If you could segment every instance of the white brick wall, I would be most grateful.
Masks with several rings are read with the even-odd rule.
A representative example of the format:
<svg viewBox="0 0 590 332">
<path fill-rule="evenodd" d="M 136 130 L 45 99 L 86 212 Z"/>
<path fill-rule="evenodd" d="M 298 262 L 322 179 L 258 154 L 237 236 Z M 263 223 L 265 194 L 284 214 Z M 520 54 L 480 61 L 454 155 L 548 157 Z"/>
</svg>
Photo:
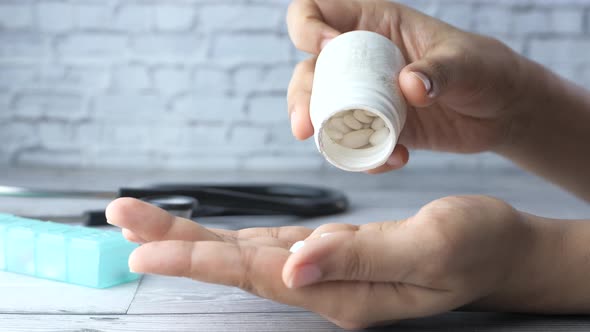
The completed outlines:
<svg viewBox="0 0 590 332">
<path fill-rule="evenodd" d="M 0 26 L 4 29 L 24 29 L 33 26 L 34 19 L 33 18 L 33 12 L 32 8 L 29 4 L 7 3 L 0 3 Z"/>
<path fill-rule="evenodd" d="M 112 7 L 108 5 L 106 1 L 97 1 L 95 2 L 83 2 L 76 4 L 76 13 L 74 19 L 76 20 L 77 28 L 80 29 L 90 30 L 97 29 L 104 29 L 110 26 L 110 21 L 112 17 Z"/>
<path fill-rule="evenodd" d="M 224 33 L 220 34 L 213 40 L 210 55 L 216 61 L 226 61 L 230 63 L 236 62 L 241 63 L 272 64 L 289 62 L 291 58 L 291 45 L 286 36 L 281 36 L 271 33 L 256 33 L 235 32 L 231 33 Z"/>
<path fill-rule="evenodd" d="M 125 55 L 128 42 L 127 36 L 118 33 L 110 32 L 74 32 L 63 36 L 58 35 L 54 37 L 55 41 L 55 56 L 67 60 L 78 58 L 94 58 L 101 62 L 108 59 L 121 57 Z"/>
<path fill-rule="evenodd" d="M 191 84 L 191 70 L 188 66 L 180 65 L 169 65 L 165 66 L 160 66 L 154 69 L 153 72 L 154 87 L 160 94 L 172 97 L 176 94 L 181 92 L 190 90 Z"/>
<path fill-rule="evenodd" d="M 178 5 L 162 4 L 155 7 L 155 26 L 157 30 L 169 32 L 180 32 L 189 30 L 195 22 L 196 10 L 195 6 Z"/>
<path fill-rule="evenodd" d="M 285 94 L 294 64 L 307 56 L 295 51 L 287 36 L 284 19 L 289 0 L 189 0 L 177 1 L 155 0 L 0 0 L 0 164 L 69 167 L 138 167 L 142 168 L 306 170 L 327 167 L 311 140 L 299 142 L 291 136 L 286 111 Z M 437 16 L 459 27 L 494 36 L 520 52 L 583 84 L 590 85 L 590 0 L 400 0 L 431 15 Z M 421 151 L 412 155 L 413 168 L 441 167 L 454 168 L 460 167 L 493 169 L 510 167 L 507 162 L 490 154 L 474 156 L 441 155 Z"/>
<path fill-rule="evenodd" d="M 68 3 L 53 1 L 45 1 L 37 4 L 37 21 L 39 29 L 44 32 L 55 33 L 70 31 L 75 27 L 75 23 L 74 8 Z"/>
<path fill-rule="evenodd" d="M 150 5 L 138 3 L 136 4 L 129 1 L 122 1 L 120 6 L 115 8 L 113 24 L 114 28 L 121 31 L 134 33 L 149 32 L 152 28 L 154 20 L 154 8 Z"/>
<path fill-rule="evenodd" d="M 272 32 L 279 28 L 284 17 L 284 7 L 280 6 L 265 4 L 258 5 L 256 4 L 236 4 L 225 4 L 205 6 L 199 11 L 199 22 L 203 31 L 233 31 L 237 32 L 250 31 L 259 31 L 264 30 Z"/>
</svg>

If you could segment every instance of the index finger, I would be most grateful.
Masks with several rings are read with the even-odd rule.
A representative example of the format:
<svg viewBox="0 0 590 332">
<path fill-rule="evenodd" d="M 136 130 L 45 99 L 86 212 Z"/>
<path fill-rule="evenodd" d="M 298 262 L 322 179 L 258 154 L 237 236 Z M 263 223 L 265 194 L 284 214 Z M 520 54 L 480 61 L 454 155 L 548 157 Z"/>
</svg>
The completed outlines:
<svg viewBox="0 0 590 332">
<path fill-rule="evenodd" d="M 325 42 L 338 36 L 340 32 L 330 26 L 325 21 L 319 6 L 314 0 L 295 0 L 290 4 L 287 16 L 287 24 L 290 37 L 296 47 L 301 50 L 313 54 L 319 54 L 322 47 Z"/>
<path fill-rule="evenodd" d="M 127 239 L 131 241 L 139 240 L 145 242 L 164 240 L 178 240 L 197 241 L 210 240 L 208 241 L 222 240 L 222 233 L 215 233 L 210 231 L 204 227 L 193 221 L 175 216 L 160 208 L 143 201 L 136 199 L 127 197 L 123 197 L 115 200 L 108 205 L 105 212 L 108 223 L 121 228 L 125 229 L 124 234 Z"/>
<path fill-rule="evenodd" d="M 233 242 L 237 239 L 272 238 L 284 242 L 286 246 L 305 238 L 313 231 L 309 228 L 294 226 L 243 229 L 239 231 L 205 228 L 195 221 L 174 216 L 160 208 L 137 199 L 129 198 L 120 198 L 110 203 L 106 210 L 107 219 L 109 223 L 124 229 L 123 234 L 129 240 L 135 242 L 147 242 L 169 240 L 204 241 L 224 241 Z"/>
</svg>

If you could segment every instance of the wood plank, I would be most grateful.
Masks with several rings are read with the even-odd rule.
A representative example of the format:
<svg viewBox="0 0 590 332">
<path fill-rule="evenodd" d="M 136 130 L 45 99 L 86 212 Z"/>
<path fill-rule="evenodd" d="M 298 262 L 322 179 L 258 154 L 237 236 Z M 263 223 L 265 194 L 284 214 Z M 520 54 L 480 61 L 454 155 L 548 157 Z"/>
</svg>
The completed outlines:
<svg viewBox="0 0 590 332">
<path fill-rule="evenodd" d="M 304 311 L 300 308 L 289 306 L 260 298 L 236 288 L 200 282 L 185 278 L 169 277 L 146 275 L 143 280 L 128 311 L 129 314 L 157 314 L 172 313 L 181 314 L 192 313 L 226 313 L 249 312 L 262 312 L 266 313 L 273 312 Z"/>
<path fill-rule="evenodd" d="M 205 331 L 211 332 L 224 331 L 264 332 L 269 331 L 344 331 L 311 312 L 286 312 L 282 313 L 237 313 L 229 315 L 223 314 L 151 315 L 29 315 L 0 314 L 0 331 L 7 332 L 91 331 L 95 332 L 110 331 L 118 332 L 141 331 L 168 331 L 172 332 Z M 368 331 L 395 332 L 465 332 L 469 331 L 486 332 L 547 332 L 586 331 L 590 330 L 590 320 L 586 317 L 549 317 L 488 313 L 468 313 L 454 312 L 437 316 L 400 322 L 392 326 L 372 329 Z"/>
<path fill-rule="evenodd" d="M 95 289 L 31 277 L 5 272 L 0 272 L 0 313 L 55 313 L 60 314 L 69 313 L 92 314 L 124 314 L 130 305 L 139 283 L 138 281 L 106 289 Z"/>
</svg>

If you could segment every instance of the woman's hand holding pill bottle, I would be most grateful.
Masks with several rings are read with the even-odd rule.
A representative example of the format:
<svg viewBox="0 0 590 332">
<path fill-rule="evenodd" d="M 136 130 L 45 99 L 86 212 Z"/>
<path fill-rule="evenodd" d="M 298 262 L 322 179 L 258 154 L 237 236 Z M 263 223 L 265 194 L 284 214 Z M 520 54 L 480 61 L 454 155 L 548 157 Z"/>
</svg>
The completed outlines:
<svg viewBox="0 0 590 332">
<path fill-rule="evenodd" d="M 580 144 L 590 141 L 587 125 L 590 121 L 590 96 L 588 92 L 522 56 L 495 39 L 466 32 L 400 4 L 378 0 L 293 0 L 287 16 L 289 34 L 297 49 L 310 53 L 311 57 L 296 66 L 288 91 L 288 109 L 294 136 L 299 139 L 307 139 L 314 134 L 309 112 L 317 54 L 335 37 L 352 30 L 366 30 L 379 33 L 394 42 L 401 51 L 407 63 L 396 79 L 408 105 L 406 121 L 397 145 L 387 163 L 368 173 L 381 173 L 403 167 L 409 160 L 408 148 L 460 153 L 495 152 L 525 168 L 560 185 L 585 199 L 590 200 L 590 183 L 584 169 L 590 168 L 590 153 L 578 153 Z M 359 120 L 349 116 L 348 122 L 332 124 L 330 133 L 336 140 L 359 127 Z M 366 142 L 366 136 L 376 134 L 362 128 L 360 133 L 346 140 L 345 144 L 355 146 Z"/>
<path fill-rule="evenodd" d="M 406 147 L 410 148 L 469 153 L 491 150 L 509 141 L 511 124 L 526 108 L 522 107 L 522 98 L 527 86 L 526 64 L 521 57 L 499 42 L 492 39 L 460 31 L 447 24 L 401 5 L 385 1 L 295 0 L 291 5 L 288 16 L 289 33 L 296 47 L 311 54 L 310 58 L 300 63 L 295 69 L 289 89 L 289 109 L 293 134 L 299 139 L 308 139 L 314 131 L 309 115 L 309 106 L 316 58 L 323 46 L 342 33 L 354 30 L 367 30 L 379 33 L 392 40 L 401 50 L 408 64 L 401 72 L 398 79 L 402 91 L 410 107 L 405 127 L 399 140 L 400 144 L 386 165 L 372 172 L 381 172 L 402 167 L 409 160 Z M 352 130 L 358 130 L 358 121 L 351 115 L 347 126 Z"/>
</svg>

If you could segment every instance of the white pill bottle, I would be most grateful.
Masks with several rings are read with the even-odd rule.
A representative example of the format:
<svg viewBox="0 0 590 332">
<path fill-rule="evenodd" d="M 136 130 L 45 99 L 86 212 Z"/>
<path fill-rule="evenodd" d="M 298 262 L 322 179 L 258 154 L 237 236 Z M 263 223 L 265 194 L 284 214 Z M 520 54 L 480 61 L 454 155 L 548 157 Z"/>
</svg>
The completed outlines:
<svg viewBox="0 0 590 332">
<path fill-rule="evenodd" d="M 405 63 L 402 53 L 392 41 L 377 33 L 366 31 L 352 31 L 341 35 L 330 41 L 324 48 L 317 59 L 310 104 L 310 114 L 315 133 L 314 137 L 317 148 L 332 165 L 347 171 L 360 172 L 369 170 L 385 164 L 395 146 L 406 119 L 406 104 L 398 84 L 398 76 Z M 349 148 L 340 144 L 329 135 L 330 120 L 356 110 L 363 110 L 375 117 L 381 118 L 389 130 L 388 137 L 376 145 L 369 145 L 362 148 Z"/>
</svg>

